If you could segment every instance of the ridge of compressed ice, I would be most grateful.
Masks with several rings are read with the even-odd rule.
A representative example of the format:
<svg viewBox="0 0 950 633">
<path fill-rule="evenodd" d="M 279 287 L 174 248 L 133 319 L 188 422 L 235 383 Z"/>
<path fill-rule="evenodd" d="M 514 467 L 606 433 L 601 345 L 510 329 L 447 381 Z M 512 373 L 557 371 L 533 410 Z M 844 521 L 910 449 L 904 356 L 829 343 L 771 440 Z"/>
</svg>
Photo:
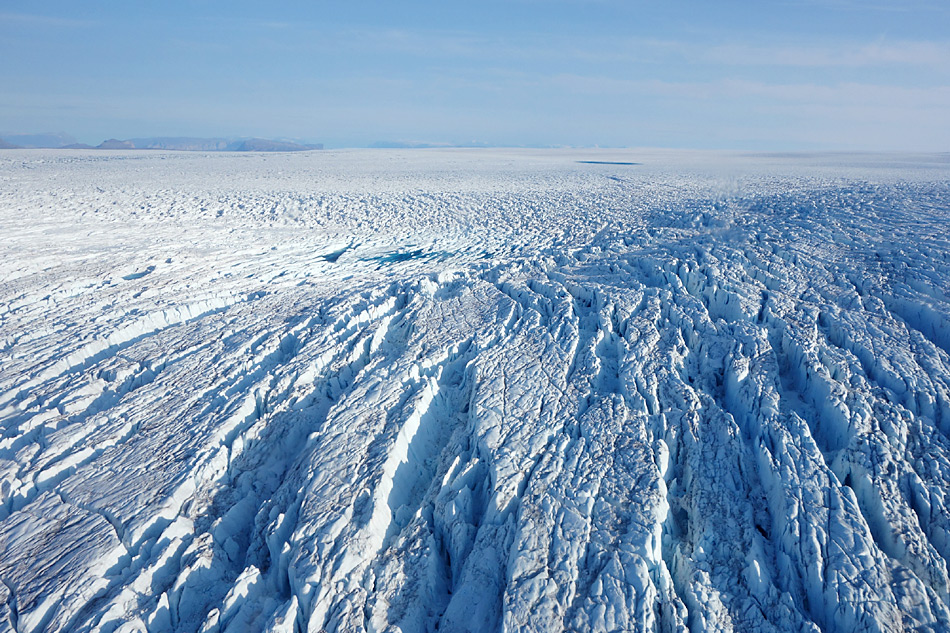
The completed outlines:
<svg viewBox="0 0 950 633">
<path fill-rule="evenodd" d="M 338 152 L 262 156 L 5 152 L 2 157 L 0 276 L 0 631 L 618 631 L 937 631 L 950 629 L 950 238 L 950 168 L 943 157 L 855 155 L 780 158 L 729 154 L 618 151 L 604 156 L 637 166 L 580 163 L 575 151 Z"/>
</svg>

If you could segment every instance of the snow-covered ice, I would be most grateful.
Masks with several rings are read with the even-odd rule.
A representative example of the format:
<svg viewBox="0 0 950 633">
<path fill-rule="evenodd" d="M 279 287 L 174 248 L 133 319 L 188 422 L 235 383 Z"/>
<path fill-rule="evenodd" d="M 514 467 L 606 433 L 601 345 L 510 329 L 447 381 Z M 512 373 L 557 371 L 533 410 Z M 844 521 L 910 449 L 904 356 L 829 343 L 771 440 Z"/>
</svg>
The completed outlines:
<svg viewBox="0 0 950 633">
<path fill-rule="evenodd" d="M 947 155 L 755 155 L 651 151 L 367 150 L 283 155 L 6 151 L 0 162 L 0 631 L 301 631 L 946 631 L 950 629 L 950 161 Z"/>
</svg>

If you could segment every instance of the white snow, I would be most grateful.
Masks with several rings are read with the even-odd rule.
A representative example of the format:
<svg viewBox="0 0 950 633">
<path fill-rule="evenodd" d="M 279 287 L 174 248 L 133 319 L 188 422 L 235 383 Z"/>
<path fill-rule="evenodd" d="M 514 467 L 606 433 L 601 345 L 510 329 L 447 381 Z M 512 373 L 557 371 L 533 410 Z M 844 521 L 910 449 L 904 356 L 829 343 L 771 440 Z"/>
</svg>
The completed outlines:
<svg viewBox="0 0 950 633">
<path fill-rule="evenodd" d="M 950 631 L 950 162 L 946 155 L 751 155 L 701 152 L 540 150 L 331 151 L 284 155 L 12 150 L 0 158 L 0 631 L 560 631 Z"/>
</svg>

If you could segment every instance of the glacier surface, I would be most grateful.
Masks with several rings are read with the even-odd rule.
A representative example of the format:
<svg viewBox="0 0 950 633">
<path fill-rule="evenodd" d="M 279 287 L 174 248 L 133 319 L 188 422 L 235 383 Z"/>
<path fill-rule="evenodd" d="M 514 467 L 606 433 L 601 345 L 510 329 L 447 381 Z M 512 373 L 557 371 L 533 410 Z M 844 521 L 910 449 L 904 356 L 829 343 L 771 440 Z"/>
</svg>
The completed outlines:
<svg viewBox="0 0 950 633">
<path fill-rule="evenodd" d="M 427 150 L 423 151 L 339 151 L 292 155 L 8 151 L 0 159 L 0 631 L 220 631 L 950 631 L 950 158 L 946 155 L 769 155 L 644 151 Z"/>
</svg>

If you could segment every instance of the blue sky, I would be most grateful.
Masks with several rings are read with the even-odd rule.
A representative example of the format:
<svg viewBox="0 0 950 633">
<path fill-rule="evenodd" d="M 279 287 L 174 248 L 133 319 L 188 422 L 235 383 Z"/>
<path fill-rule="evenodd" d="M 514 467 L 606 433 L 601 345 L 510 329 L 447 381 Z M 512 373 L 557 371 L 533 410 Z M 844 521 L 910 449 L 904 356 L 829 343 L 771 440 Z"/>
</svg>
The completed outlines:
<svg viewBox="0 0 950 633">
<path fill-rule="evenodd" d="M 756 149 L 867 149 L 950 150 L 950 1 L 788 0 L 783 2 L 555 0 L 388 2 L 259 2 L 0 2 L 0 132 L 66 132 L 85 142 L 147 136 L 278 136 L 354 148 L 382 140 L 510 145 L 640 146 Z"/>
</svg>

